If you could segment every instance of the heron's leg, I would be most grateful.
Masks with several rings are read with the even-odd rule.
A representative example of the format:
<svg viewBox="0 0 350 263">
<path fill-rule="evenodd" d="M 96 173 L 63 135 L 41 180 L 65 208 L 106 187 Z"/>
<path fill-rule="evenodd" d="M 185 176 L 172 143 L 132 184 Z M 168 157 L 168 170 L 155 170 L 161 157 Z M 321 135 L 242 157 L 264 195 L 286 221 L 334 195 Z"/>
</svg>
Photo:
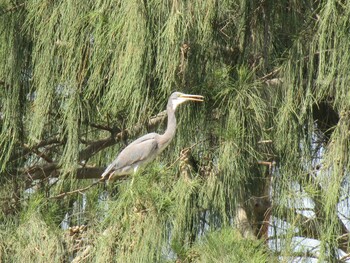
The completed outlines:
<svg viewBox="0 0 350 263">
<path fill-rule="evenodd" d="M 134 181 L 134 174 L 131 175 L 132 177 L 130 185 L 130 189 L 132 189 Z"/>
<path fill-rule="evenodd" d="M 131 185 L 130 185 L 132 188 L 134 181 L 136 173 L 137 175 L 138 166 L 135 166 L 133 170 L 134 170 L 132 176 Z"/>
<path fill-rule="evenodd" d="M 137 177 L 138 171 L 137 173 L 138 169 L 138 166 L 135 166 L 133 169 L 133 173 L 131 175 L 132 177 L 129 189 L 130 189 L 131 194 L 133 194 L 133 189 L 132 191 L 134 182 L 136 175 Z"/>
</svg>

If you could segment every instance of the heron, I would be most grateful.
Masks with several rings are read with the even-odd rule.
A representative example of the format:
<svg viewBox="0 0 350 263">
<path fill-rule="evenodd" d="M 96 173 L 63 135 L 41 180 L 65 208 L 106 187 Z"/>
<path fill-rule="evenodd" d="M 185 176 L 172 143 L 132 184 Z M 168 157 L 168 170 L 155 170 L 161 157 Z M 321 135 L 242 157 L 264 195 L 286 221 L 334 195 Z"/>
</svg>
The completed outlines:
<svg viewBox="0 0 350 263">
<path fill-rule="evenodd" d="M 146 134 L 129 144 L 126 148 L 122 150 L 116 158 L 105 170 L 101 176 L 103 180 L 108 177 L 108 181 L 112 181 L 120 176 L 129 175 L 137 172 L 140 167 L 143 167 L 155 159 L 169 144 L 175 135 L 176 127 L 176 120 L 175 111 L 177 106 L 187 101 L 193 101 L 202 102 L 205 98 L 200 95 L 185 94 L 180 92 L 173 92 L 168 100 L 167 107 L 167 128 L 163 134 L 153 133 Z"/>
</svg>

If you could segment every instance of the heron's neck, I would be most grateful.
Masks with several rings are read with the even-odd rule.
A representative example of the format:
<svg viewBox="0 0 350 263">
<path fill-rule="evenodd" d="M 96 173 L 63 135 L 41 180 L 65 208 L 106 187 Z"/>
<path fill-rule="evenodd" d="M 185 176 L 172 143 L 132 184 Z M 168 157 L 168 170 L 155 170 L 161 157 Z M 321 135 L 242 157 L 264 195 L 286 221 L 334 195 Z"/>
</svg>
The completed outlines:
<svg viewBox="0 0 350 263">
<path fill-rule="evenodd" d="M 167 111 L 168 118 L 167 121 L 167 127 L 164 134 L 163 133 L 163 138 L 165 142 L 172 141 L 170 140 L 174 137 L 176 130 L 176 123 L 175 110 L 169 105 L 168 104 Z"/>
</svg>

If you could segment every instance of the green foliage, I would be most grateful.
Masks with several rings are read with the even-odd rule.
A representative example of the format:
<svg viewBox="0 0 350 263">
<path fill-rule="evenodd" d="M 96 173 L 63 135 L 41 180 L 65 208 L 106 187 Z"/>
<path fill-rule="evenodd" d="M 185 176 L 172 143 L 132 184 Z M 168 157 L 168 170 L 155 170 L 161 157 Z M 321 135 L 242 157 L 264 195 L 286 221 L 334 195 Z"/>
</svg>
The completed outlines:
<svg viewBox="0 0 350 263">
<path fill-rule="evenodd" d="M 51 224 L 48 224 L 43 218 L 48 219 L 49 215 L 45 212 L 52 212 L 52 209 L 44 211 L 41 214 L 38 210 L 39 199 L 31 202 L 30 207 L 24 215 L 22 219 L 17 223 L 14 222 L 3 225 L 0 230 L 1 234 L 0 246 L 1 250 L 0 254 L 2 262 L 20 262 L 24 261 L 31 262 L 61 262 L 65 256 L 63 241 L 62 237 L 56 227 Z"/>
<path fill-rule="evenodd" d="M 343 219 L 349 216 L 349 124 L 350 96 L 348 70 L 350 66 L 349 26 L 350 2 L 338 0 L 300 1 L 249 1 L 245 0 L 173 1 L 148 0 L 144 1 L 85 1 L 83 5 L 73 1 L 4 1 L 0 2 L 0 220 L 0 261 L 10 262 L 23 261 L 66 261 L 88 253 L 81 261 L 159 262 L 174 260 L 201 262 L 264 262 L 270 261 L 269 244 L 240 237 L 237 207 L 243 207 L 249 225 L 257 239 L 272 233 L 284 244 L 273 252 L 289 259 L 296 251 L 295 236 L 320 240 L 319 260 L 331 261 L 338 257 L 338 247 L 349 254 L 349 231 Z M 179 108 L 177 135 L 164 153 L 151 165 L 131 178 L 106 187 L 102 183 L 84 193 L 75 190 L 89 186 L 91 181 L 78 178 L 99 178 L 84 171 L 106 166 L 124 146 L 140 134 L 164 128 L 145 125 L 150 117 L 165 109 L 166 100 L 173 90 L 205 95 L 205 102 L 200 105 L 192 104 Z M 65 228 L 84 225 L 85 233 L 73 234 L 60 225 L 65 218 Z M 85 235 L 79 248 L 73 245 L 78 235 Z M 270 232 L 259 229 L 263 221 L 268 221 Z M 267 209 L 257 200 L 268 199 Z M 185 150 L 190 150 L 189 156 L 184 157 Z"/>
<path fill-rule="evenodd" d="M 245 262 L 250 263 L 270 262 L 274 261 L 273 257 L 266 251 L 266 248 L 261 241 L 245 239 L 242 238 L 237 230 L 232 228 L 223 228 L 219 231 L 211 232 L 208 233 L 197 242 L 188 253 L 190 258 L 189 262 L 223 262 L 221 263 L 230 262 Z"/>
</svg>

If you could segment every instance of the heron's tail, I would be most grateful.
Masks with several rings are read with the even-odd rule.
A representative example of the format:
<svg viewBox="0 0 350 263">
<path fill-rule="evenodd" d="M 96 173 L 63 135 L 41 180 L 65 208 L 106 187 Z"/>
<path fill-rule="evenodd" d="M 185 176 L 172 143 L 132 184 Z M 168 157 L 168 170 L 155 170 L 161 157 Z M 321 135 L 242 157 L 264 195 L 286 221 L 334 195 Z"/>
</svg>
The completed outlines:
<svg viewBox="0 0 350 263">
<path fill-rule="evenodd" d="M 102 174 L 101 177 L 105 179 L 107 179 L 106 176 L 113 170 L 114 164 L 115 163 L 111 163 L 105 170 Z"/>
</svg>

